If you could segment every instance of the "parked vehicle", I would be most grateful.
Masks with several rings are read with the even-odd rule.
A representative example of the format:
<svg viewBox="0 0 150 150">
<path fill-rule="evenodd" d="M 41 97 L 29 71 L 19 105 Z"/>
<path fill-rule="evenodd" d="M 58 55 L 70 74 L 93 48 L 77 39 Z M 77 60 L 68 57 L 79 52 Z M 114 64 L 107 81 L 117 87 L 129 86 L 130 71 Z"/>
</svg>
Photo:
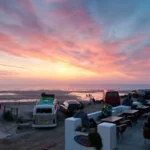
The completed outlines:
<svg viewBox="0 0 150 150">
<path fill-rule="evenodd" d="M 139 98 L 139 96 L 140 96 L 136 90 L 134 90 L 128 93 L 129 94 L 134 98 Z"/>
<path fill-rule="evenodd" d="M 120 105 L 120 97 L 118 92 L 117 91 L 109 90 L 105 90 L 103 93 L 103 101 L 113 106 L 117 106 Z"/>
<path fill-rule="evenodd" d="M 70 117 L 74 115 L 77 109 L 78 111 L 79 107 L 80 109 L 81 103 L 76 100 L 68 100 L 64 101 L 64 103 L 60 106 L 60 110 L 68 116 Z"/>
<path fill-rule="evenodd" d="M 150 90 L 146 90 L 145 93 L 144 98 L 146 99 L 150 99 Z"/>
<path fill-rule="evenodd" d="M 141 89 L 137 90 L 137 92 L 139 95 L 144 97 L 144 99 L 150 99 L 150 89 Z"/>
<path fill-rule="evenodd" d="M 51 95 L 47 94 L 43 96 L 42 97 L 39 102 L 38 101 L 33 110 L 33 120 L 32 127 L 56 127 L 57 125 L 57 105 L 56 107 L 57 102 L 56 102 L 57 100 L 55 99 L 55 95 L 49 94 Z"/>
</svg>

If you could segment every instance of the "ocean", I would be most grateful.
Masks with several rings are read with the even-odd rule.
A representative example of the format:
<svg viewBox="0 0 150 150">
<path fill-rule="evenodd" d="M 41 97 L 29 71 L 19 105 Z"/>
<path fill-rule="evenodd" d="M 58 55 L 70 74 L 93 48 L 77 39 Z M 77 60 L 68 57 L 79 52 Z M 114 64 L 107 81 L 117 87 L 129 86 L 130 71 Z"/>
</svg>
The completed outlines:
<svg viewBox="0 0 150 150">
<path fill-rule="evenodd" d="M 13 91 L 28 90 L 56 90 L 73 91 L 79 91 L 96 90 L 112 89 L 119 90 L 127 90 L 144 89 L 150 89 L 150 84 L 47 84 L 49 85 L 43 84 L 34 85 L 32 84 L 26 84 L 18 85 L 10 84 L 8 85 L 4 84 L 2 85 L 1 83 L 0 90 L 1 91 Z"/>
</svg>

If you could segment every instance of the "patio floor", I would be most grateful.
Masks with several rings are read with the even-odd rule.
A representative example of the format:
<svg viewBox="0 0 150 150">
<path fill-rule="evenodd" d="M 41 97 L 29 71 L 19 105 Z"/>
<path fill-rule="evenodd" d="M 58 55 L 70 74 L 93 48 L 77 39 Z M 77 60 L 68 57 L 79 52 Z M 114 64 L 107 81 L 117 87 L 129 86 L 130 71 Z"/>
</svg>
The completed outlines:
<svg viewBox="0 0 150 150">
<path fill-rule="evenodd" d="M 139 120 L 137 124 L 133 124 L 133 127 L 132 128 L 128 128 L 124 133 L 122 137 L 118 140 L 118 149 L 121 150 L 150 150 L 150 140 L 146 140 L 146 145 L 144 142 L 144 138 L 142 134 L 142 127 L 144 122 L 142 121 L 144 120 Z"/>
<path fill-rule="evenodd" d="M 132 129 L 131 127 L 127 128 L 127 129 L 118 141 L 117 150 L 150 150 L 150 140 L 146 140 L 146 144 L 144 143 L 144 139 L 142 133 L 143 120 L 139 120 L 137 124 L 133 124 L 133 125 Z M 64 149 L 65 145 L 64 147 L 64 136 L 62 136 L 60 141 L 62 141 L 58 143 L 60 144 L 57 144 L 53 147 L 50 148 L 50 150 L 60 150 Z"/>
</svg>

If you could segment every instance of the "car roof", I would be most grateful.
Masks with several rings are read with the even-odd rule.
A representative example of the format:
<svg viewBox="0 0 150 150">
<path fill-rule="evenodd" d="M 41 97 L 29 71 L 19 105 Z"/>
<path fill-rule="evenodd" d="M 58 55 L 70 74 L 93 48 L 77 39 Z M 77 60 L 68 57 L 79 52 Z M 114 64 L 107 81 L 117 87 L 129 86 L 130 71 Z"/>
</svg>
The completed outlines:
<svg viewBox="0 0 150 150">
<path fill-rule="evenodd" d="M 48 105 L 53 105 L 53 104 L 55 100 L 54 98 L 44 97 L 40 99 L 36 104 L 37 105 L 47 104 Z"/>
<path fill-rule="evenodd" d="M 54 105 L 48 104 L 38 104 L 37 106 L 36 104 L 34 108 L 54 108 Z"/>
<path fill-rule="evenodd" d="M 76 100 L 67 100 L 64 102 L 67 102 L 69 104 L 81 104 Z"/>
</svg>

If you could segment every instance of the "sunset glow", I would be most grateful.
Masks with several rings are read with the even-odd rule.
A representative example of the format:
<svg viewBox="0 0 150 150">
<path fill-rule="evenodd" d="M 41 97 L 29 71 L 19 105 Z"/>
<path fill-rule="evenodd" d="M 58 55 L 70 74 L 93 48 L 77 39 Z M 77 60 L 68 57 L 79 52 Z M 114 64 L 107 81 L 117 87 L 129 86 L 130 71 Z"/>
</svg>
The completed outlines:
<svg viewBox="0 0 150 150">
<path fill-rule="evenodd" d="M 150 73 L 150 1 L 132 0 L 121 1 L 121 0 L 108 1 L 100 0 L 0 0 L 0 82 L 9 84 L 11 82 L 19 83 L 33 82 L 31 83 L 51 82 L 86 83 L 88 82 L 95 83 L 150 83 L 149 79 Z"/>
</svg>

